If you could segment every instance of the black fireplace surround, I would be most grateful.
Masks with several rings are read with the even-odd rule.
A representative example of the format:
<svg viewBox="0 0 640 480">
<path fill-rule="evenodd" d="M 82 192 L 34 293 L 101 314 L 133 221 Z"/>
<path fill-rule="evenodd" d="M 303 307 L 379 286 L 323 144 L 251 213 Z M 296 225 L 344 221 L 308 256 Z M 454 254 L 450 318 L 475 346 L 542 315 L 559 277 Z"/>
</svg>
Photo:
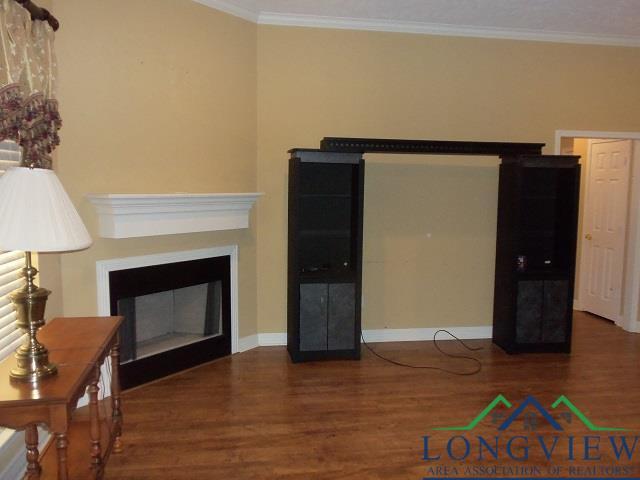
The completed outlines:
<svg viewBox="0 0 640 480">
<path fill-rule="evenodd" d="M 186 345 L 141 358 L 135 358 L 120 365 L 121 387 L 127 389 L 198 365 L 231 354 L 230 256 L 208 258 L 114 271 L 109 273 L 110 309 L 112 315 L 123 315 L 125 319 L 120 330 L 120 340 L 123 353 L 135 351 L 135 331 L 134 318 L 127 314 L 126 302 L 120 302 L 127 299 L 199 285 L 217 282 L 221 285 L 220 299 L 221 333 Z M 210 293 L 213 289 L 207 288 L 207 309 L 210 302 Z M 207 327 L 205 323 L 205 335 Z"/>
</svg>

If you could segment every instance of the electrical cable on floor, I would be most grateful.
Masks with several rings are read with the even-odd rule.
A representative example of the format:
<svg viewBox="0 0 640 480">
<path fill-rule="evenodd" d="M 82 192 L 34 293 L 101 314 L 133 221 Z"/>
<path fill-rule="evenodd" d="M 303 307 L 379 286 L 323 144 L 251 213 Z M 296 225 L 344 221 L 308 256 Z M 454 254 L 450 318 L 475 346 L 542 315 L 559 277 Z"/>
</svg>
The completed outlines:
<svg viewBox="0 0 640 480">
<path fill-rule="evenodd" d="M 443 355 L 448 357 L 461 359 L 470 360 L 477 364 L 475 369 L 469 372 L 461 372 L 431 365 L 413 365 L 397 361 L 386 357 L 378 353 L 365 341 L 363 333 L 361 331 L 361 336 L 362 342 L 369 351 L 379 358 L 392 364 L 398 366 L 417 369 L 428 369 L 461 376 L 468 376 L 478 374 L 482 369 L 482 364 L 477 358 L 466 355 L 460 355 L 448 353 L 441 349 L 437 342 L 437 338 L 438 333 L 443 332 L 449 335 L 459 342 L 463 347 L 470 351 L 478 351 L 483 349 L 483 347 L 470 347 L 463 341 L 450 332 L 444 329 L 438 329 L 433 336 L 433 343 L 436 349 Z"/>
</svg>

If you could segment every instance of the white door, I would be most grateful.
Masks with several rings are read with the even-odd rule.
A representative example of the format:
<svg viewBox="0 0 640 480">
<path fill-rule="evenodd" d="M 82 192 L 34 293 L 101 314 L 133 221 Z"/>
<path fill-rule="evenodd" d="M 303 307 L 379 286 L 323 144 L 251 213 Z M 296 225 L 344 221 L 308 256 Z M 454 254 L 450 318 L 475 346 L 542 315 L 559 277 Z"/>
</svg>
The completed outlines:
<svg viewBox="0 0 640 480">
<path fill-rule="evenodd" d="M 582 244 L 581 279 L 581 305 L 582 309 L 617 322 L 621 314 L 629 183 L 629 173 L 631 153 L 631 141 L 594 141 L 590 141 L 589 171 L 587 184 Z"/>
</svg>

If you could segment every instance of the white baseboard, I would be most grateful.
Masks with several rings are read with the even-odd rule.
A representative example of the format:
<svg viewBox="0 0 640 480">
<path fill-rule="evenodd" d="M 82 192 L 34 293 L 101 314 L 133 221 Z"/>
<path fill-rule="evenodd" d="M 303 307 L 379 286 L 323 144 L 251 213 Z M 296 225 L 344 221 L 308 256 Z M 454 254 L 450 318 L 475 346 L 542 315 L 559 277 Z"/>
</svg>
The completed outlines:
<svg viewBox="0 0 640 480">
<path fill-rule="evenodd" d="M 486 339 L 492 337 L 492 326 L 484 326 L 458 327 L 455 326 L 451 327 L 425 328 L 389 329 L 383 329 L 363 330 L 363 335 L 366 342 L 396 342 L 433 340 L 434 336 L 438 330 L 446 330 L 461 339 Z M 443 332 L 438 334 L 437 338 L 440 340 L 451 340 L 452 337 Z"/>
<path fill-rule="evenodd" d="M 438 328 L 418 328 L 396 329 L 382 329 L 364 330 L 363 334 L 366 342 L 395 342 L 432 340 L 435 333 L 439 330 L 445 329 L 460 339 L 486 339 L 492 337 L 492 326 L 454 327 Z M 260 346 L 283 346 L 287 344 L 287 333 L 261 333 L 259 334 L 241 338 L 239 342 L 240 348 L 240 353 Z M 446 340 L 453 338 L 443 333 L 439 333 L 438 339 Z"/>
<path fill-rule="evenodd" d="M 242 353 L 260 346 L 283 346 L 287 344 L 287 333 L 264 333 L 262 334 L 256 334 L 240 338 L 238 345 L 239 346 L 238 353 Z"/>
<path fill-rule="evenodd" d="M 240 338 L 238 342 L 238 353 L 244 352 L 258 347 L 259 345 L 258 335 L 252 335 Z"/>
<path fill-rule="evenodd" d="M 287 332 L 283 333 L 266 333 L 258 334 L 258 340 L 259 346 L 282 346 L 287 344 Z"/>
<path fill-rule="evenodd" d="M 244 352 L 261 346 L 282 346 L 287 344 L 287 333 L 265 333 L 263 334 L 256 334 L 240 338 L 238 343 L 239 347 L 238 353 Z"/>
<path fill-rule="evenodd" d="M 633 333 L 640 333 L 640 323 L 639 321 L 635 321 L 630 324 L 628 329 L 624 329 L 627 331 Z"/>
</svg>

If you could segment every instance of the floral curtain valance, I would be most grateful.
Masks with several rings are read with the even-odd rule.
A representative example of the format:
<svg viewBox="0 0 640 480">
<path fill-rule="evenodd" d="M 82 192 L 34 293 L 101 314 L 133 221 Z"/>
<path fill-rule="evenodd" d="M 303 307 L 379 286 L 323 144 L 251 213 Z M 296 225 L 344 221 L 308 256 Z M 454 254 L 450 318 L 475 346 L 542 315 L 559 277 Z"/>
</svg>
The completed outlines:
<svg viewBox="0 0 640 480">
<path fill-rule="evenodd" d="M 23 147 L 23 164 L 43 168 L 51 168 L 51 153 L 59 143 L 58 130 L 62 126 L 57 103 L 54 96 L 57 67 L 53 46 L 54 40 L 54 31 L 46 22 L 32 21 L 28 12 L 13 0 L 0 0 L 0 141 L 8 139 L 18 142 Z"/>
</svg>

